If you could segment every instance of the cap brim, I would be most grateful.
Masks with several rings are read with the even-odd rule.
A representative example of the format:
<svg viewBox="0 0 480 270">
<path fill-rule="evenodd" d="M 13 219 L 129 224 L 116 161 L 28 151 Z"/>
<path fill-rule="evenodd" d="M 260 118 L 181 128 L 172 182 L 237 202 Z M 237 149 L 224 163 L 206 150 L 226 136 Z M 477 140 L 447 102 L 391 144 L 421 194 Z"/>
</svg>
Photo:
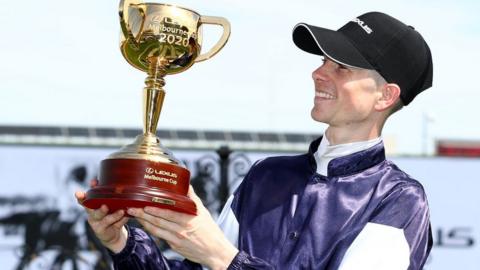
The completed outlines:
<svg viewBox="0 0 480 270">
<path fill-rule="evenodd" d="M 303 23 L 299 23 L 294 27 L 292 35 L 294 43 L 301 49 L 307 52 L 318 55 L 324 55 L 327 57 L 340 64 L 352 67 L 368 69 L 375 69 L 362 55 L 355 47 L 342 33 L 335 31 L 310 25 Z"/>
</svg>

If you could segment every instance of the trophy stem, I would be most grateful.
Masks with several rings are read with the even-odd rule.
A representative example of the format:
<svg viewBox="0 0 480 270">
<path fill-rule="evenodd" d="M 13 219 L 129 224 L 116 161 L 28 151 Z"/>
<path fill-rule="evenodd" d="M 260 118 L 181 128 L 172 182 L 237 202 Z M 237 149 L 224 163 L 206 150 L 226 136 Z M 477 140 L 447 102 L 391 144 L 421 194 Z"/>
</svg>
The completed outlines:
<svg viewBox="0 0 480 270">
<path fill-rule="evenodd" d="M 151 134 L 155 136 L 158 122 L 162 108 L 165 95 L 163 87 L 165 84 L 164 76 L 167 74 L 165 62 L 157 58 L 159 57 L 153 57 L 149 59 L 149 65 L 148 76 L 145 81 L 146 86 L 144 89 L 144 124 L 143 131 L 145 135 Z"/>
</svg>

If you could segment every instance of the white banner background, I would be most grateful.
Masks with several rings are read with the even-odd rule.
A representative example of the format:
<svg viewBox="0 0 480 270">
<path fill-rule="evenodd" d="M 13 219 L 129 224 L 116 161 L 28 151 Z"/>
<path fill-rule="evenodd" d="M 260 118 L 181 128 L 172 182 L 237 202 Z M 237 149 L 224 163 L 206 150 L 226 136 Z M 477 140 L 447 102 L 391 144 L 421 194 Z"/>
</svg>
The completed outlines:
<svg viewBox="0 0 480 270">
<path fill-rule="evenodd" d="M 478 242 L 480 238 L 480 198 L 478 194 L 480 183 L 477 171 L 480 167 L 480 159 L 448 158 L 420 158 L 416 157 L 406 158 L 392 158 L 400 167 L 422 183 L 426 190 L 430 205 L 434 239 L 434 247 L 425 269 L 439 270 L 456 269 L 469 270 L 480 269 L 480 248 Z M 0 221 L 17 213 L 60 209 L 61 213 L 58 219 L 67 221 L 76 220 L 84 221 L 73 195 L 75 190 L 87 188 L 85 186 L 70 179 L 72 168 L 84 166 L 87 179 L 95 176 L 99 161 L 115 150 L 106 148 L 41 147 L 31 146 L 0 146 L 0 198 L 31 198 L 30 203 L 0 203 Z M 3 269 L 16 269 L 21 258 L 25 229 L 20 226 L 8 226 L 0 223 L 0 259 Z M 38 258 L 32 260 L 26 269 L 50 269 L 56 251 L 51 250 L 43 252 Z M 175 151 L 177 157 L 191 164 L 206 154 L 215 155 L 214 151 L 180 151 Z M 78 252 L 85 262 L 79 263 L 79 269 L 93 269 L 91 262 L 99 258 L 98 253 L 82 250 Z M 252 162 L 271 154 L 263 153 L 246 153 Z M 74 228 L 76 234 L 83 236 L 85 228 L 77 224 Z M 72 269 L 71 264 L 65 263 L 62 269 Z M 86 240 L 79 237 L 79 245 Z M 35 198 L 40 198 L 37 204 Z"/>
</svg>

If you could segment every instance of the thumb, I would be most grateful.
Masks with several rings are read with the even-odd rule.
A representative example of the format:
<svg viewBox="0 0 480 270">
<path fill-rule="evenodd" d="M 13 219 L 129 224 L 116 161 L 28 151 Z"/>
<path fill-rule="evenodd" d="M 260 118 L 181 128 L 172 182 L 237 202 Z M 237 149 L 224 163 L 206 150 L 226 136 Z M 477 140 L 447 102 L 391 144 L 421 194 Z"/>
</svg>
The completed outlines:
<svg viewBox="0 0 480 270">
<path fill-rule="evenodd" d="M 85 199 L 86 195 L 85 192 L 81 191 L 77 191 L 75 192 L 75 196 L 76 198 L 78 203 L 81 204 L 82 204 L 82 203 Z"/>
</svg>

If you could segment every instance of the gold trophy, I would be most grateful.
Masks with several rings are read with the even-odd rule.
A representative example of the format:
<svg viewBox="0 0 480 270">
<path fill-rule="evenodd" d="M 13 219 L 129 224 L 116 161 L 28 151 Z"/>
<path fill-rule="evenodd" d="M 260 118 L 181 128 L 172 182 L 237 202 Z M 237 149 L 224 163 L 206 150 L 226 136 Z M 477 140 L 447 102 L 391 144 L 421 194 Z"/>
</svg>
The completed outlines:
<svg viewBox="0 0 480 270">
<path fill-rule="evenodd" d="M 170 151 L 162 146 L 156 134 L 157 123 L 161 112 L 165 94 L 163 87 L 165 83 L 164 77 L 169 74 L 175 74 L 186 70 L 195 63 L 209 59 L 221 50 L 230 36 L 230 23 L 222 17 L 202 16 L 196 12 L 182 7 L 157 3 L 144 3 L 138 0 L 121 0 L 119 7 L 121 34 L 120 46 L 122 54 L 131 65 L 147 73 L 144 91 L 144 118 L 143 134 L 137 136 L 135 141 L 109 156 L 101 162 L 98 180 L 98 185 L 89 190 L 83 203 L 87 208 L 97 209 L 103 204 L 108 206 L 110 212 L 131 207 L 154 206 L 196 215 L 196 205 L 187 195 L 189 185 L 190 173 Z M 208 52 L 201 54 L 202 28 L 203 23 L 223 26 L 223 33 L 220 39 Z"/>
</svg>

